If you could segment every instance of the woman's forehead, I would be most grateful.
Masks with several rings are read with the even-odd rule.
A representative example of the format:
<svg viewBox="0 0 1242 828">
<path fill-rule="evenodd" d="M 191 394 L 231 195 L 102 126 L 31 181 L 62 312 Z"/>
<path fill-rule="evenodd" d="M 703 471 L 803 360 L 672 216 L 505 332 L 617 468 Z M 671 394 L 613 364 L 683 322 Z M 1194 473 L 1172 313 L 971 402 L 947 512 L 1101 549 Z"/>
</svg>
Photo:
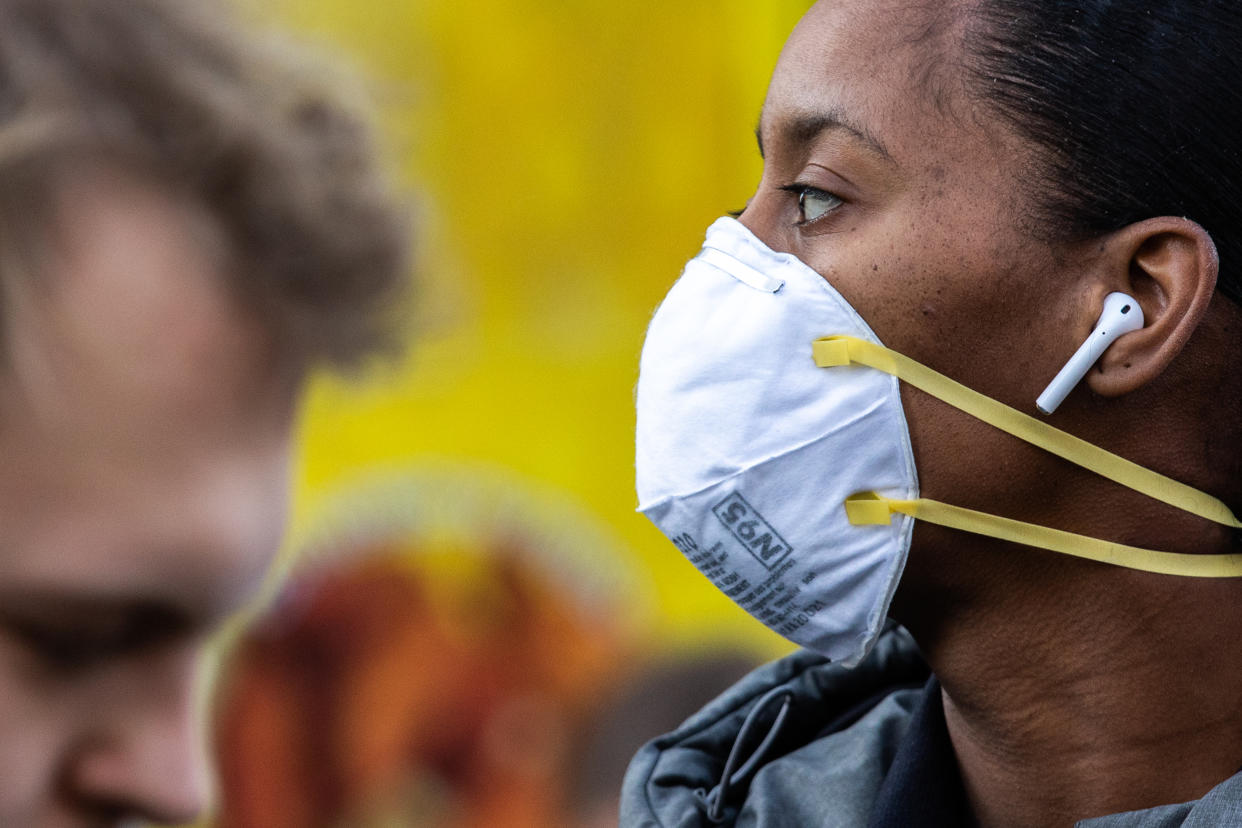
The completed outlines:
<svg viewBox="0 0 1242 828">
<path fill-rule="evenodd" d="M 977 119 L 955 117 L 955 110 L 965 111 L 965 90 L 960 71 L 962 15 L 954 7 L 931 3 L 914 4 L 892 0 L 821 0 L 806 14 L 785 45 L 772 79 L 761 120 L 761 133 L 765 136 L 795 131 L 801 123 L 828 115 L 888 150 L 892 161 L 928 148 L 929 138 L 946 132 L 972 133 Z"/>
</svg>

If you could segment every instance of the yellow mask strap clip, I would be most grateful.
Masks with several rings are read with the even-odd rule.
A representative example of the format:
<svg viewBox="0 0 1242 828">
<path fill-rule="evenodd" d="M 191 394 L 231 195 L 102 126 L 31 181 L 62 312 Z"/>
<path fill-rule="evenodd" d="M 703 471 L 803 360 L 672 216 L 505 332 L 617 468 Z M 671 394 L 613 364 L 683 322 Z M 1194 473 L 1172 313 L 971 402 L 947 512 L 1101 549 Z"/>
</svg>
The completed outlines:
<svg viewBox="0 0 1242 828">
<path fill-rule="evenodd" d="M 1242 523 L 1222 501 L 1210 495 L 1127 460 L 969 388 L 897 352 L 855 337 L 838 335 L 818 339 L 813 344 L 813 356 L 819 368 L 856 364 L 883 371 L 978 419 L 1079 466 L 1136 491 L 1200 517 L 1233 528 L 1242 528 Z M 943 518 L 960 521 L 963 513 L 978 514 L 932 501 L 886 501 L 890 504 L 920 504 L 918 518 L 939 523 L 928 512 Z M 1175 558 L 1231 558 L 1235 556 L 1203 556 L 1153 552 L 1084 538 L 1104 546 Z M 1106 561 L 1108 550 L 1101 549 L 1094 554 L 1081 556 Z M 1033 526 L 1046 532 L 1077 539 L 1084 537 Z M 1048 546 L 1042 542 L 1035 545 L 1075 554 L 1080 552 Z M 990 520 L 1002 522 L 1006 519 L 982 515 Z M 969 531 L 991 534 L 972 527 Z M 1185 574 L 1179 564 L 1178 574 Z"/>
<path fill-rule="evenodd" d="M 910 500 L 889 499 L 872 491 L 848 497 L 844 507 L 852 525 L 873 525 L 888 524 L 893 513 L 901 513 L 926 522 L 985 536 L 1062 553 L 1085 559 L 1153 573 L 1204 578 L 1242 577 L 1242 555 L 1234 554 L 1197 555 L 1164 552 L 1109 542 L 1095 538 L 1018 521 L 926 499 Z"/>
</svg>

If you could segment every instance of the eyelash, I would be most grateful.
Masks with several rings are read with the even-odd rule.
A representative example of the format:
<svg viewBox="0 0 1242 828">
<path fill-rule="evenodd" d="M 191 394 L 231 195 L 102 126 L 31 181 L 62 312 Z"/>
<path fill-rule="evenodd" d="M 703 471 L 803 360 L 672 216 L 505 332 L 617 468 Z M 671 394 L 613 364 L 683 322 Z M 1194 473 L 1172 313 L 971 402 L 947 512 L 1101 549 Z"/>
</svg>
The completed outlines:
<svg viewBox="0 0 1242 828">
<path fill-rule="evenodd" d="M 806 184 L 792 183 L 778 188 L 795 196 L 799 213 L 801 217 L 799 221 L 795 222 L 795 226 L 801 227 L 813 224 L 835 211 L 844 203 L 844 199 L 832 192 Z M 805 218 L 804 202 L 808 194 L 814 194 L 826 197 L 837 202 L 835 206 L 827 210 L 825 214 L 812 219 Z"/>
<path fill-rule="evenodd" d="M 804 201 L 808 193 L 814 193 L 834 200 L 839 203 L 825 213 L 834 212 L 845 201 L 841 197 L 827 190 L 809 185 L 794 183 L 777 188 L 795 196 L 800 214 L 805 217 Z M 800 221 L 796 222 L 796 226 L 803 226 L 812 224 L 825 216 L 821 216 L 814 219 L 807 219 L 803 217 Z M 727 211 L 727 215 L 736 219 L 741 217 L 746 208 Z"/>
</svg>

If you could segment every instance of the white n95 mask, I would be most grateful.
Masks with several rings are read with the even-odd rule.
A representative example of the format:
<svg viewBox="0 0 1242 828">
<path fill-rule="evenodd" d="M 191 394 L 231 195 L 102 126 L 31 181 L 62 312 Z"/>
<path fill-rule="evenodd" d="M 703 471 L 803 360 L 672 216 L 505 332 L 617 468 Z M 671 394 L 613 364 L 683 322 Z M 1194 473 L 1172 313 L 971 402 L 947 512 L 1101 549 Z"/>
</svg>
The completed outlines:
<svg viewBox="0 0 1242 828">
<path fill-rule="evenodd" d="M 1140 549 L 918 498 L 918 481 L 898 384 L 898 378 L 993 426 L 1136 491 L 1221 525 L 1242 528 L 1226 505 L 1211 496 L 1139 466 L 963 386 L 882 345 L 863 319 L 823 277 L 793 256 L 772 251 L 735 219 L 721 218 L 710 227 L 701 252 L 688 265 L 652 319 L 643 351 L 637 393 L 636 473 L 639 507 L 719 589 L 776 632 L 849 667 L 858 663 L 878 637 L 906 561 L 915 518 L 961 530 L 1144 571 L 1195 577 L 1242 577 L 1241 555 L 1187 555 Z"/>
<path fill-rule="evenodd" d="M 793 256 L 771 251 L 734 218 L 721 218 L 710 227 L 701 254 L 689 263 L 652 319 L 643 351 L 637 393 L 637 487 L 639 507 L 710 580 L 747 611 L 783 636 L 850 666 L 860 660 L 878 635 L 905 562 L 914 520 L 904 515 L 887 527 L 852 528 L 842 505 L 847 496 L 873 489 L 901 501 L 917 497 L 917 477 L 896 377 L 862 367 L 844 367 L 828 378 L 811 358 L 811 342 L 828 333 L 850 334 L 878 344 L 875 334 L 846 301 L 820 275 Z"/>
</svg>

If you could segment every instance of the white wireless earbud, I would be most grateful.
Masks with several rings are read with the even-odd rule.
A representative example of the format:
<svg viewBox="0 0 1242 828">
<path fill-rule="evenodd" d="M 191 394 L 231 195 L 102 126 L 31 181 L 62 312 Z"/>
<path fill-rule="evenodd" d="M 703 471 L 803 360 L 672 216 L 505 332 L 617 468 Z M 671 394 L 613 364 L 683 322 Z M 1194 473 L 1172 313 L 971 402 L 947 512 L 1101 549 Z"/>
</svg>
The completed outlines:
<svg viewBox="0 0 1242 828">
<path fill-rule="evenodd" d="M 1081 380 L 1109 346 L 1121 335 L 1141 329 L 1145 325 L 1142 309 L 1132 297 L 1120 292 L 1112 292 L 1105 297 L 1103 311 L 1092 332 L 1035 402 L 1037 407 L 1044 414 L 1052 414 L 1069 393 Z"/>
</svg>

